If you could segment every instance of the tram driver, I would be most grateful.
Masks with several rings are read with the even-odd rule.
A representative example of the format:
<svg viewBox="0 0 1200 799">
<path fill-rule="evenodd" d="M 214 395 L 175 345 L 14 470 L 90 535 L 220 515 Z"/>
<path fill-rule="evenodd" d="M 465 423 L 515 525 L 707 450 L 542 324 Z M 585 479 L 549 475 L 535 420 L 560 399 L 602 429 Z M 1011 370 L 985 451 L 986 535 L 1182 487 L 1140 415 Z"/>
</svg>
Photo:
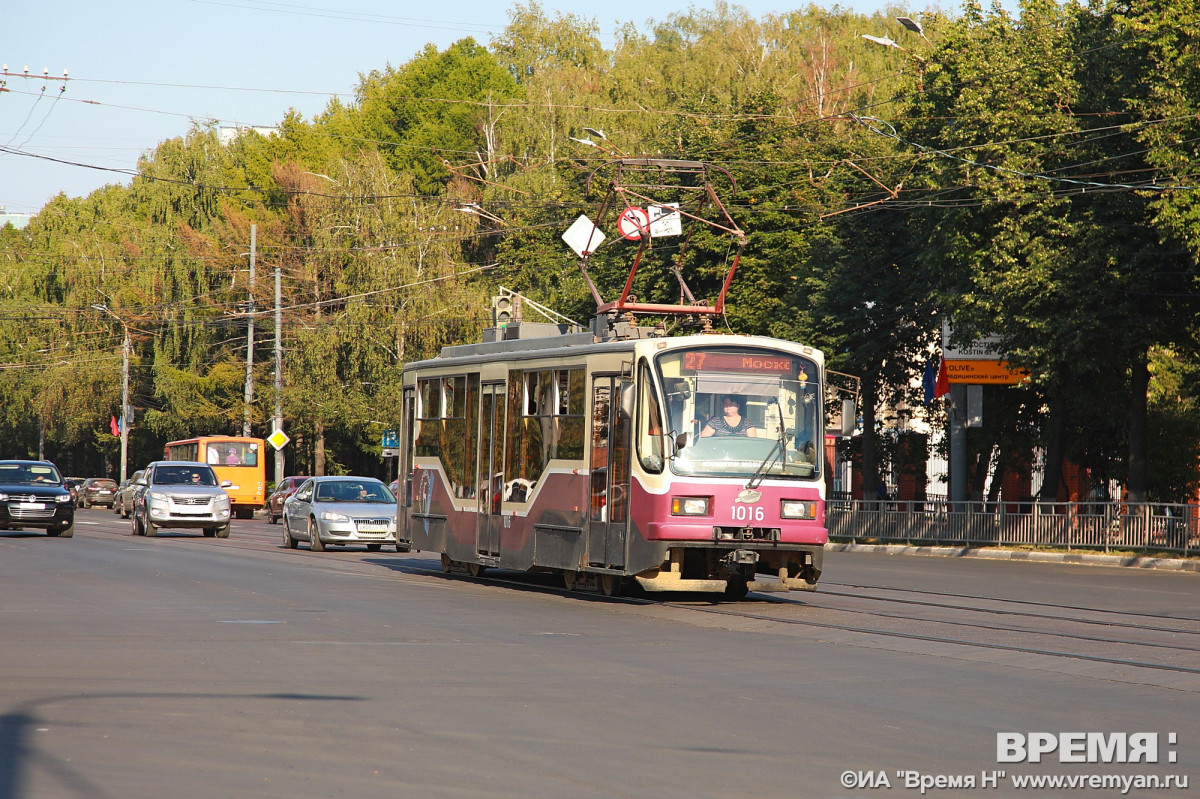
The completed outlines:
<svg viewBox="0 0 1200 799">
<path fill-rule="evenodd" d="M 745 399 L 739 395 L 733 394 L 726 394 L 721 397 L 722 415 L 711 417 L 700 433 L 701 437 L 720 437 L 737 436 L 758 437 L 757 429 L 745 415 Z"/>
</svg>

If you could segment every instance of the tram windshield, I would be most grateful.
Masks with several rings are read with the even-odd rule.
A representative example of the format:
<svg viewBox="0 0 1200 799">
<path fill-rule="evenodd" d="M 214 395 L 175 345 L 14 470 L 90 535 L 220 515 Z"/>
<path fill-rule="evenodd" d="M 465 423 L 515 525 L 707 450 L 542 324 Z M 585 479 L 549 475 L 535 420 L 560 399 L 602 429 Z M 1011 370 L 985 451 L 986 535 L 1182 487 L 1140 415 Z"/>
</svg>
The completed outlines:
<svg viewBox="0 0 1200 799">
<path fill-rule="evenodd" d="M 790 353 L 746 347 L 682 349 L 659 355 L 656 361 L 665 396 L 666 428 L 676 446 L 669 466 L 676 475 L 753 476 L 812 478 L 819 475 L 822 409 L 818 367 L 812 360 Z"/>
</svg>

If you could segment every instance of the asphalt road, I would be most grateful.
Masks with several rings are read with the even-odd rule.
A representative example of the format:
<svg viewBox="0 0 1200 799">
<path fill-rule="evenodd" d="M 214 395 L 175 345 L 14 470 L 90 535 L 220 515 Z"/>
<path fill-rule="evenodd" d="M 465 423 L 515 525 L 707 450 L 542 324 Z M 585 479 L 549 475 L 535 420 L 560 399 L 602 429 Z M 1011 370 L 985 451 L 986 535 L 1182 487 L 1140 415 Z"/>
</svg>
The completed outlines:
<svg viewBox="0 0 1200 799">
<path fill-rule="evenodd" d="M 1200 574 L 1051 564 L 831 553 L 817 594 L 753 595 L 741 603 L 569 594 L 551 577 L 489 572 L 496 580 L 443 576 L 432 556 L 349 548 L 322 554 L 282 549 L 280 529 L 261 520 L 236 521 L 228 541 L 163 530 L 155 539 L 130 537 L 127 523 L 103 509 L 79 510 L 75 539 L 51 539 L 40 533 L 0 532 L 0 799 L 187 797 L 836 797 L 941 796 L 1015 797 L 1121 795 L 1121 791 L 1028 789 L 1013 784 L 1013 775 L 1184 777 L 1191 788 L 1128 790 L 1130 796 L 1187 796 L 1200 782 Z M 1157 763 L 1060 763 L 1058 750 L 1035 762 L 1000 762 L 997 735 L 1012 732 L 1095 733 L 1111 746 L 1120 733 L 1157 735 Z"/>
</svg>

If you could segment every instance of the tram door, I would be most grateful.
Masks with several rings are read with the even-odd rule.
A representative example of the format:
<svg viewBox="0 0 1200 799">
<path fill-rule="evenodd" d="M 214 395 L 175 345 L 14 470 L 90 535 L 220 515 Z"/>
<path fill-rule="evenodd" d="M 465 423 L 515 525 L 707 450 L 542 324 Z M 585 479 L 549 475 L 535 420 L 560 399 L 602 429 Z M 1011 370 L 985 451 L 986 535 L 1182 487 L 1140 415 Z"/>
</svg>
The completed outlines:
<svg viewBox="0 0 1200 799">
<path fill-rule="evenodd" d="M 503 383 L 481 385 L 481 406 L 477 485 L 479 485 L 477 523 L 477 554 L 487 557 L 499 557 L 502 518 L 500 514 L 503 490 L 503 446 L 506 391 Z"/>
<path fill-rule="evenodd" d="M 616 569 L 624 569 L 629 502 L 630 421 L 620 413 L 620 387 L 623 379 L 618 375 L 593 375 L 592 430 L 592 457 L 588 561 L 591 566 Z"/>
</svg>

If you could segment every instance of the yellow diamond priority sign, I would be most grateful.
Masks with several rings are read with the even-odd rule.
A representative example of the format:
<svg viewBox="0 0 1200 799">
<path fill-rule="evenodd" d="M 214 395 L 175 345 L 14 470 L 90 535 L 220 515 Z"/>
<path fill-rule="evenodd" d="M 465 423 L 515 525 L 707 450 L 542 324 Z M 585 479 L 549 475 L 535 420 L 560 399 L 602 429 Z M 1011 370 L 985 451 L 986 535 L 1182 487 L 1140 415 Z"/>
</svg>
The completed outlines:
<svg viewBox="0 0 1200 799">
<path fill-rule="evenodd" d="M 281 429 L 273 432 L 266 440 L 275 450 L 280 450 L 291 440 Z"/>
</svg>

